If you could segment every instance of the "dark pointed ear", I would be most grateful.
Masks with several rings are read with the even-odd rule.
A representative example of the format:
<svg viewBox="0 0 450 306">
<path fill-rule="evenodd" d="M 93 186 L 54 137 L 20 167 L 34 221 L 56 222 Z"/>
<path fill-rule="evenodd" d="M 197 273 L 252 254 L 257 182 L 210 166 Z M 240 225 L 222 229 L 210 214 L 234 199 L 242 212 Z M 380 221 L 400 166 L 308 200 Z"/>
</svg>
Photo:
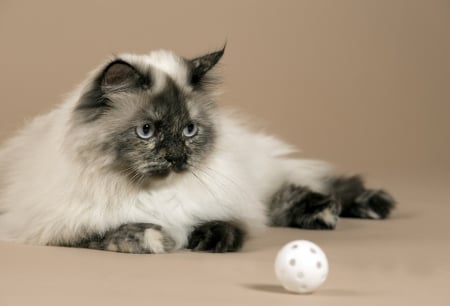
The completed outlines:
<svg viewBox="0 0 450 306">
<path fill-rule="evenodd" d="M 225 50 L 225 46 L 219 51 L 215 52 L 193 59 L 189 61 L 191 69 L 191 84 L 196 85 L 200 83 L 208 71 L 209 71 L 216 65 L 223 55 Z"/>
<path fill-rule="evenodd" d="M 118 91 L 135 88 L 142 87 L 149 81 L 143 77 L 133 66 L 126 62 L 121 60 L 116 60 L 108 65 L 104 70 L 102 75 L 100 79 L 100 87 L 104 93 L 112 91 Z"/>
</svg>

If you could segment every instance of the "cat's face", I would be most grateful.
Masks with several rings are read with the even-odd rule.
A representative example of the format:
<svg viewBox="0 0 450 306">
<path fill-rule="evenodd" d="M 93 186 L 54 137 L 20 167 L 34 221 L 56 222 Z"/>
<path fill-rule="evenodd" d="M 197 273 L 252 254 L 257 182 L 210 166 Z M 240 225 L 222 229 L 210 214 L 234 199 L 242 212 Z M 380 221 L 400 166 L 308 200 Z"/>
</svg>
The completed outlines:
<svg viewBox="0 0 450 306">
<path fill-rule="evenodd" d="M 133 57 L 115 60 L 102 70 L 82 96 L 74 112 L 74 127 L 84 130 L 84 144 L 79 148 L 81 156 L 91 156 L 85 161 L 108 160 L 106 166 L 128 177 L 131 181 L 139 183 L 151 180 L 164 178 L 171 173 L 181 173 L 197 168 L 213 149 L 216 133 L 214 122 L 215 106 L 206 85 L 210 80 L 206 74 L 217 62 L 223 54 L 223 50 L 190 61 L 177 57 L 170 53 L 159 53 L 144 57 Z"/>
</svg>

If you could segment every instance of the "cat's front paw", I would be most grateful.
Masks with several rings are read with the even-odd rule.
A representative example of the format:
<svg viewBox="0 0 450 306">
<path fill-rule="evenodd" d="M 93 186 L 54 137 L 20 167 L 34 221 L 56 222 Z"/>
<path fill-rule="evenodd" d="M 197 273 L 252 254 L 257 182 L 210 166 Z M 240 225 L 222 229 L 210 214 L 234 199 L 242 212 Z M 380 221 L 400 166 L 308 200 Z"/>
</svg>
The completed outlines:
<svg viewBox="0 0 450 306">
<path fill-rule="evenodd" d="M 128 253 L 136 253 L 140 254 L 145 253 L 163 253 L 172 250 L 175 246 L 175 242 L 160 226 L 149 223 L 130 223 L 121 225 L 119 228 L 106 232 L 102 240 L 98 241 L 93 241 L 90 247 L 110 251 Z"/>
<path fill-rule="evenodd" d="M 326 195 L 314 192 L 310 192 L 299 201 L 292 206 L 290 212 L 290 221 L 289 226 L 293 227 L 297 227 L 305 229 L 321 229 L 330 230 L 335 228 L 339 217 L 339 203 L 332 195 Z"/>
<path fill-rule="evenodd" d="M 217 253 L 231 252 L 238 251 L 243 245 L 245 234 L 244 230 L 235 224 L 223 221 L 211 221 L 197 226 L 190 235 L 188 243 L 188 248 L 194 251 L 201 251 Z"/>
<path fill-rule="evenodd" d="M 271 204 L 271 208 L 269 216 L 273 226 L 283 226 L 307 229 L 334 229 L 337 223 L 340 210 L 340 204 L 334 196 L 314 192 L 307 188 L 295 185 L 286 185 L 274 195 Z"/>
</svg>

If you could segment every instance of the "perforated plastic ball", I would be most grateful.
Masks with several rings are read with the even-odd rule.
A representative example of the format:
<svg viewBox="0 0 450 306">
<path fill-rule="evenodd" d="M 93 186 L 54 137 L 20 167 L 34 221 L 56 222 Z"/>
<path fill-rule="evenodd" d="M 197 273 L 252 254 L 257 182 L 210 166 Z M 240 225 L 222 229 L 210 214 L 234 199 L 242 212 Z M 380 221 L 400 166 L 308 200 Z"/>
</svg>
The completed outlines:
<svg viewBox="0 0 450 306">
<path fill-rule="evenodd" d="M 327 278 L 329 269 L 328 265 L 328 261 L 325 254 L 319 246 L 307 240 L 296 240 L 285 245 L 278 253 L 275 262 L 275 272 L 278 279 L 286 290 L 299 293 L 311 293 L 323 284 Z"/>
</svg>

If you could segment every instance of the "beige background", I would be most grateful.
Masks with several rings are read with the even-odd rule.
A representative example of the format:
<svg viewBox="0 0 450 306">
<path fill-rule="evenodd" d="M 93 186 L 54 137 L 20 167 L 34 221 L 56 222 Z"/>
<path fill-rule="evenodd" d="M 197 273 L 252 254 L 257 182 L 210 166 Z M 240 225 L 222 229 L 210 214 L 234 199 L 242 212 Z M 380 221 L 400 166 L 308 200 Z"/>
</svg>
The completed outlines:
<svg viewBox="0 0 450 306">
<path fill-rule="evenodd" d="M 362 172 L 373 186 L 386 186 L 398 198 L 400 205 L 393 218 L 385 223 L 351 220 L 344 220 L 334 233 L 285 230 L 270 231 L 265 237 L 250 242 L 243 253 L 227 255 L 176 254 L 164 257 L 139 257 L 79 250 L 28 247 L 0 244 L 0 256 L 6 264 L 0 273 L 0 305 L 67 303 L 66 297 L 75 304 L 89 301 L 96 305 L 133 302 L 148 305 L 157 298 L 159 304 L 200 303 L 220 305 L 239 304 L 297 304 L 307 300 L 309 305 L 334 303 L 343 305 L 400 301 L 411 304 L 435 299 L 435 305 L 446 305 L 450 300 L 445 284 L 450 278 L 448 226 L 450 161 L 450 1 L 111 1 L 1 1 L 0 6 L 0 139 L 4 139 L 27 119 L 50 109 L 92 69 L 112 53 L 129 52 L 142 53 L 161 48 L 170 49 L 188 57 L 219 48 L 227 41 L 228 45 L 221 67 L 224 77 L 224 92 L 220 104 L 241 109 L 267 130 L 301 147 L 305 156 L 329 160 L 347 173 Z M 331 259 L 332 274 L 323 289 L 313 296 L 300 297 L 284 294 L 273 279 L 271 264 L 277 249 L 285 242 L 298 237 L 321 242 Z"/>
</svg>

